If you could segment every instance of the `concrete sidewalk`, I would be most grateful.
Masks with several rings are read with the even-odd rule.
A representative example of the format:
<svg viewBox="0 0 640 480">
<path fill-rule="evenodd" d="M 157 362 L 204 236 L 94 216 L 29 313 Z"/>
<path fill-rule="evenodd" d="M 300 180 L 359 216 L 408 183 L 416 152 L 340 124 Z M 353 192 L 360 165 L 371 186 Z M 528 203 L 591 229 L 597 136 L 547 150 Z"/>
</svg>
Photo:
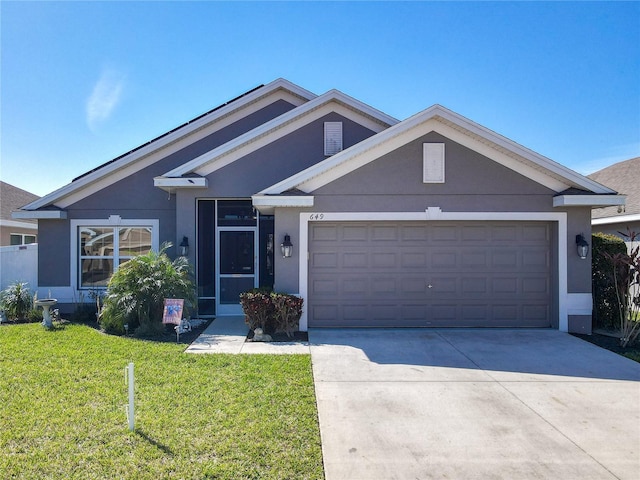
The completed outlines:
<svg viewBox="0 0 640 480">
<path fill-rule="evenodd" d="M 311 329 L 310 338 L 326 480 L 443 478 L 460 479 L 638 479 L 640 474 L 640 364 L 558 331 L 550 330 L 448 330 L 406 329 L 383 330 Z"/>
<path fill-rule="evenodd" d="M 186 349 L 185 353 L 195 353 L 199 354 L 214 353 L 241 354 L 310 354 L 309 342 L 274 342 L 270 343 L 258 342 L 245 342 L 246 337 L 249 330 L 242 316 L 222 317 L 216 318 L 194 342 Z"/>
</svg>

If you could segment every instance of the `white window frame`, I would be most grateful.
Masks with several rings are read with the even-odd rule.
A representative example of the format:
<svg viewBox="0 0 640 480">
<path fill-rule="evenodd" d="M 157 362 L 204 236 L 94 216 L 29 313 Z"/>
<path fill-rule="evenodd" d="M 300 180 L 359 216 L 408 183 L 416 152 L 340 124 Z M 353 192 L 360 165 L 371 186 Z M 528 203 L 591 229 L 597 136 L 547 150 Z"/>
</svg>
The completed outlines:
<svg viewBox="0 0 640 480">
<path fill-rule="evenodd" d="M 10 244 L 14 246 L 23 245 L 33 244 L 37 243 L 37 235 L 34 233 L 10 233 L 10 242 L 12 236 L 17 236 L 21 237 L 21 243 L 17 244 Z M 25 237 L 33 237 L 34 241 L 30 243 L 25 243 Z"/>
<path fill-rule="evenodd" d="M 106 288 L 93 286 L 89 287 L 84 287 L 79 284 L 80 280 L 81 258 L 79 247 L 78 229 L 81 227 L 90 227 L 113 228 L 129 227 L 150 228 L 152 244 L 151 248 L 154 252 L 159 250 L 159 219 L 123 219 L 117 215 L 113 215 L 106 219 L 83 219 L 71 220 L 70 245 L 71 252 L 70 259 L 70 267 L 71 285 L 74 291 L 83 291 L 101 289 Z M 119 256 L 114 254 L 114 273 L 117 269 Z M 118 236 L 115 236 L 113 241 L 117 242 Z"/>
</svg>

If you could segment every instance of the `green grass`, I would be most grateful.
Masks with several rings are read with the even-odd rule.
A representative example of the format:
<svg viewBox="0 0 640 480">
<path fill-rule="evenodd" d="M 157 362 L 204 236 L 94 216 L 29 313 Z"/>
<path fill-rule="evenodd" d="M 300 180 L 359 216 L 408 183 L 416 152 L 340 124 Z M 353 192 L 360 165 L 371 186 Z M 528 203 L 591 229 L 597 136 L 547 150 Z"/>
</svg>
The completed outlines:
<svg viewBox="0 0 640 480">
<path fill-rule="evenodd" d="M 190 355 L 182 353 L 185 345 L 151 342 L 105 335 L 87 326 L 68 324 L 48 332 L 38 324 L 0 326 L 0 478 L 51 479 L 202 479 L 206 478 L 227 479 L 259 478 L 286 479 L 323 478 L 321 448 L 310 357 L 302 355 Z M 129 433 L 124 405 L 128 402 L 123 370 L 131 360 L 135 365 L 136 389 L 136 431 Z"/>
</svg>

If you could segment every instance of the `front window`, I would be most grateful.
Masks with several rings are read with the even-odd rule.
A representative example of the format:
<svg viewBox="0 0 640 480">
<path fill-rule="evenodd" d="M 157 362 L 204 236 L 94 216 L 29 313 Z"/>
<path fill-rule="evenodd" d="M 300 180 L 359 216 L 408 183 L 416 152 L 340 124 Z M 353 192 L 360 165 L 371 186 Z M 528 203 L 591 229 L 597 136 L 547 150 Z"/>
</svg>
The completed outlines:
<svg viewBox="0 0 640 480">
<path fill-rule="evenodd" d="M 106 287 L 109 279 L 113 273 L 119 266 L 135 256 L 147 253 L 152 249 L 153 229 L 149 226 L 103 226 L 87 225 L 78 227 L 79 265 L 79 288 L 93 288 Z"/>
<path fill-rule="evenodd" d="M 10 233 L 10 245 L 14 246 L 19 245 L 33 244 L 36 243 L 36 236 L 31 234 L 20 234 Z"/>
</svg>

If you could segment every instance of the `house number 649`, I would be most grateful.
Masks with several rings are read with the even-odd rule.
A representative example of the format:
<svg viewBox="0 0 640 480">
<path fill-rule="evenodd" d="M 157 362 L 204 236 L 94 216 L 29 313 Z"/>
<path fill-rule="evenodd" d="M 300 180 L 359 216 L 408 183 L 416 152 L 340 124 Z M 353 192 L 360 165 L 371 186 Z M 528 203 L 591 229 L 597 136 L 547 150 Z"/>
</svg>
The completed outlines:
<svg viewBox="0 0 640 480">
<path fill-rule="evenodd" d="M 311 219 L 309 220 L 321 220 L 324 218 L 324 214 L 320 213 L 315 213 L 317 214 L 311 214 L 309 218 Z"/>
</svg>

